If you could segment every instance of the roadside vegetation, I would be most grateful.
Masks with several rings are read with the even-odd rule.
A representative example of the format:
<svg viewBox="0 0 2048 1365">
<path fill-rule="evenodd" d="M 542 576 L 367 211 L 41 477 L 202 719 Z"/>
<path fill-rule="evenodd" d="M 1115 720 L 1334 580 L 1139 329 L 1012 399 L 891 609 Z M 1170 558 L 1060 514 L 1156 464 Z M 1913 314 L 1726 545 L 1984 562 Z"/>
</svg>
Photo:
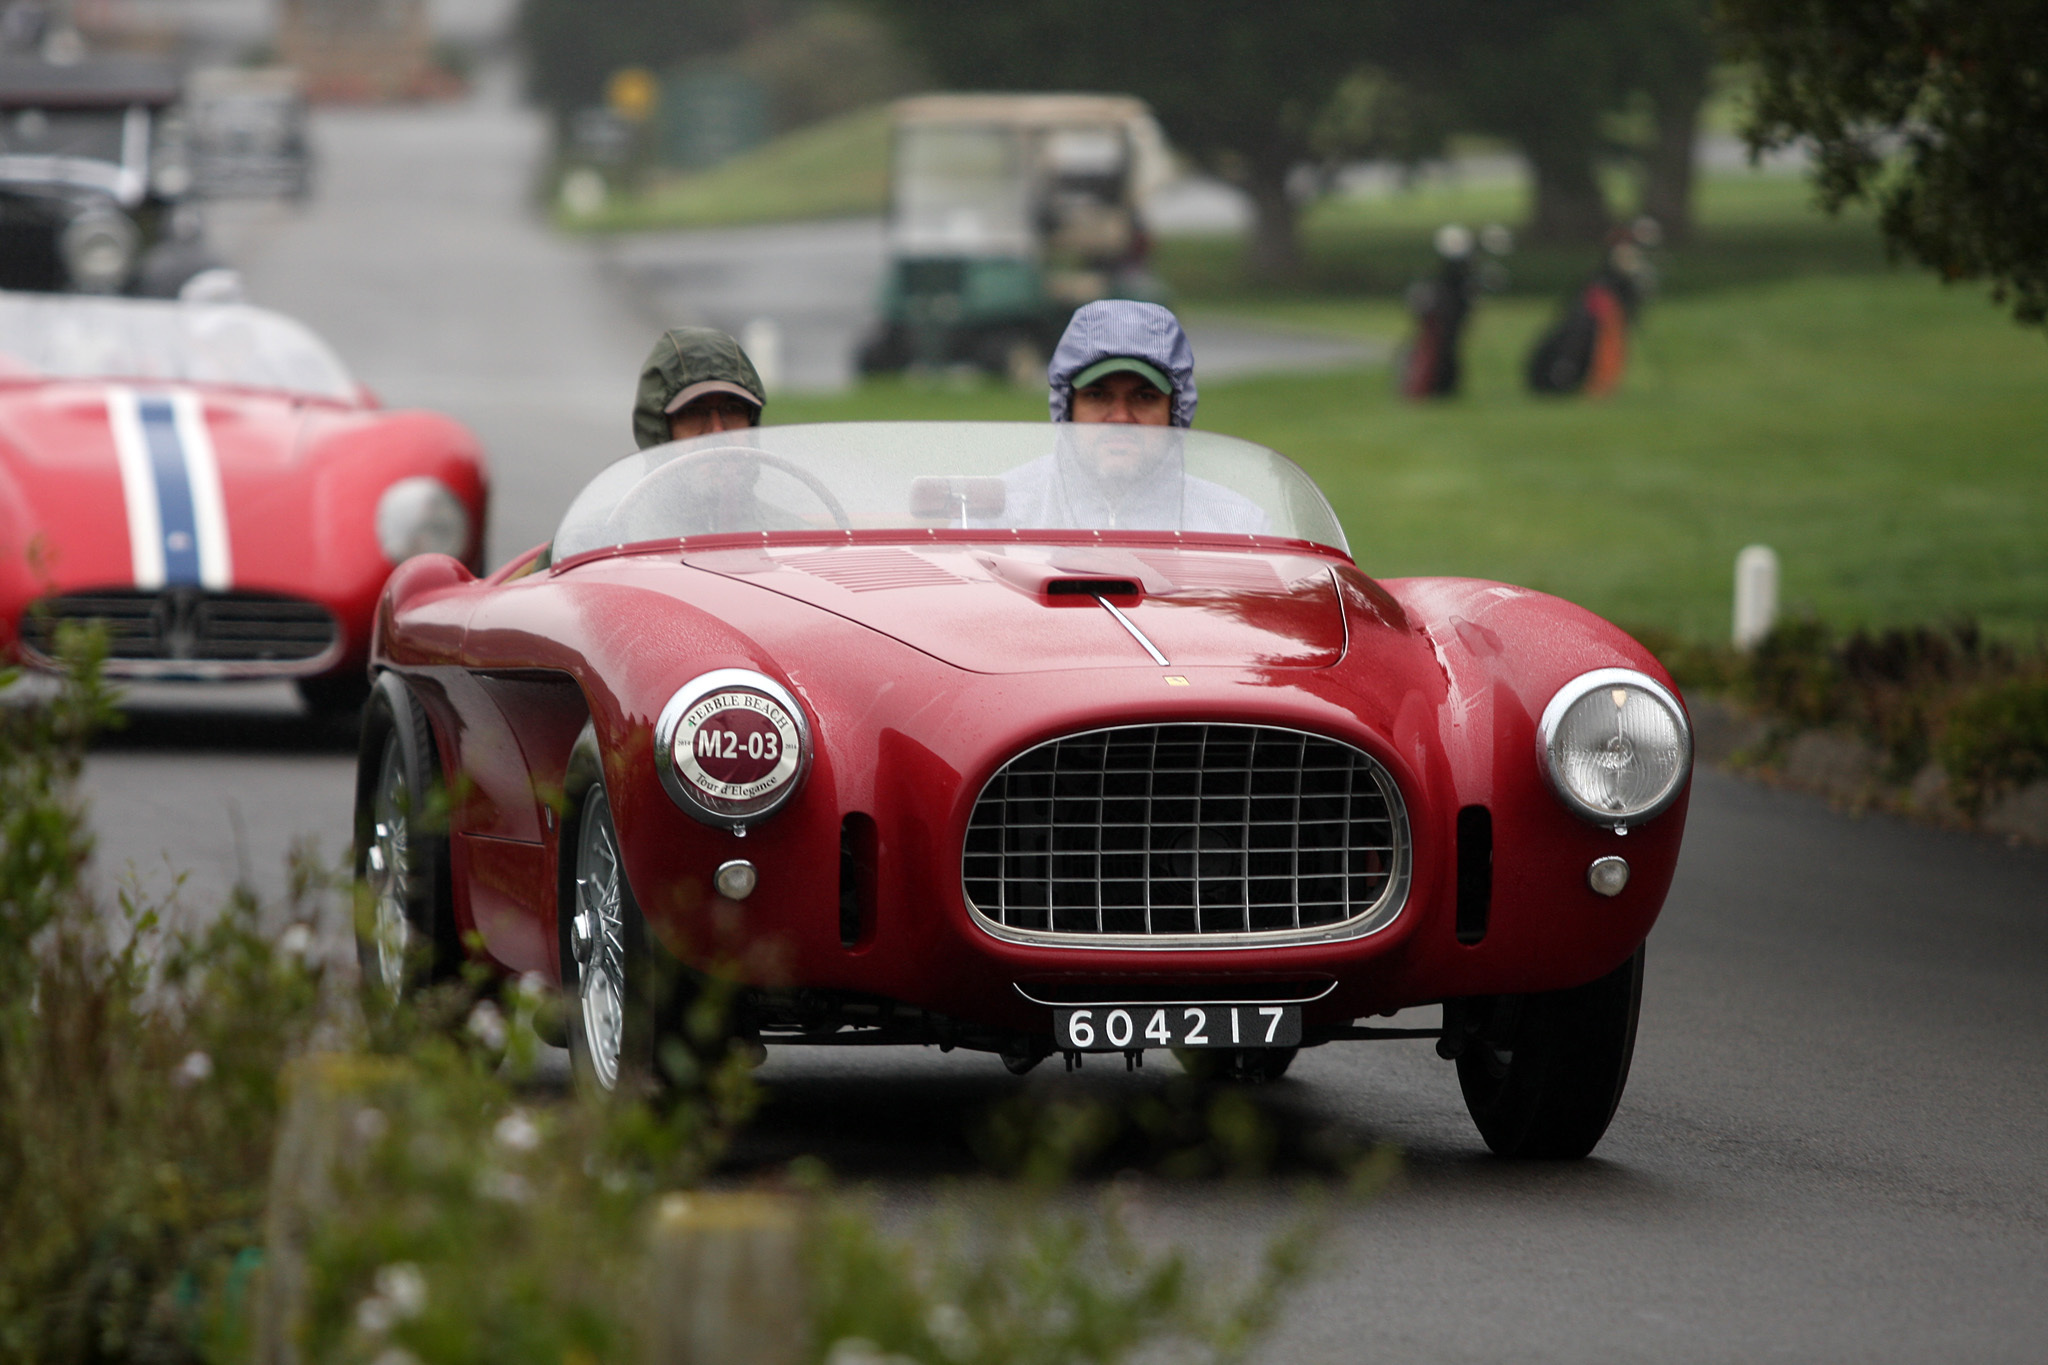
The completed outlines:
<svg viewBox="0 0 2048 1365">
<path fill-rule="evenodd" d="M 687 1337 L 697 1359 L 841 1365 L 1064 1365 L 1141 1359 L 1240 1360 L 1305 1273 L 1329 1211 L 1386 1179 L 1391 1157 L 1325 1146 L 1314 1157 L 1315 1207 L 1219 1274 L 1136 1234 L 1129 1214 L 1144 1196 L 1129 1180 L 1100 1183 L 1095 1174 L 1141 1167 L 1170 1180 L 1258 1173 L 1276 1148 L 1265 1118 L 1245 1095 L 1186 1081 L 1127 1111 L 1021 1093 L 967 1137 L 995 1175 L 953 1187 L 926 1213 L 890 1217 L 811 1159 L 741 1171 L 726 1163 L 761 1093 L 740 1055 L 668 1097 L 598 1104 L 536 1081 L 532 1015 L 548 1004 L 530 987 L 458 981 L 403 1005 L 359 1006 L 356 965 L 335 931 L 352 898 L 326 871 L 301 859 L 289 905 L 101 904 L 82 878 L 90 838 L 73 787 L 88 738 L 114 714 L 97 672 L 104 643 L 68 627 L 59 646 L 73 672 L 52 697 L 0 711 L 0 1361 L 56 1365 L 300 1360 L 310 1365 L 591 1365 L 673 1359 Z"/>
<path fill-rule="evenodd" d="M 882 214 L 887 200 L 889 117 L 886 105 L 846 113 L 784 135 L 754 151 L 695 174 L 648 172 L 644 186 L 611 195 L 595 213 L 575 214 L 558 203 L 553 208 L 557 225 L 571 230 L 598 232 L 716 227 Z"/>
</svg>

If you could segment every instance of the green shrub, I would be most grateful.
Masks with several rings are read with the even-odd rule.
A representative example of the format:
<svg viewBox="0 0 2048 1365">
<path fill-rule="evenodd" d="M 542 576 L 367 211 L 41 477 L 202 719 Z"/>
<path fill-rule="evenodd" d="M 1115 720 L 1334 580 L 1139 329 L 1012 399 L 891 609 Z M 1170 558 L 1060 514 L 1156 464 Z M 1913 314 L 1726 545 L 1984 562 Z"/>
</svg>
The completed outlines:
<svg viewBox="0 0 2048 1365">
<path fill-rule="evenodd" d="M 1684 686 L 1722 693 L 1756 710 L 1773 725 L 1772 751 L 1805 729 L 1847 729 L 1878 747 L 1885 755 L 1885 776 L 1896 783 L 1910 780 L 1931 758 L 1940 757 L 1970 803 L 1997 784 L 2024 781 L 2034 761 L 2027 699 L 2045 661 L 1983 634 L 1973 622 L 1838 634 L 1810 617 L 1781 624 L 1749 654 L 1690 646 L 1651 635 L 1644 637 Z"/>
<path fill-rule="evenodd" d="M 2048 675 L 2036 675 L 1990 684 L 1967 695 L 1950 708 L 1936 749 L 1960 805 L 1974 813 L 1998 792 L 2048 777 Z"/>
<path fill-rule="evenodd" d="M 108 912 L 87 899 L 77 877 L 90 845 L 73 788 L 88 737 L 109 715 L 109 698 L 98 677 L 104 640 L 67 630 L 59 645 L 70 671 L 50 700 L 0 712 L 0 794 L 6 814 L 0 856 L 0 1229 L 0 1360 L 45 1362 L 182 1361 L 232 1351 L 260 1229 L 279 1063 L 307 1037 L 316 1015 L 320 971 L 304 952 L 315 941 L 305 925 L 285 930 L 283 952 L 259 931 L 254 902 L 240 900 L 202 930 L 173 929 L 153 910 L 127 902 Z"/>
</svg>

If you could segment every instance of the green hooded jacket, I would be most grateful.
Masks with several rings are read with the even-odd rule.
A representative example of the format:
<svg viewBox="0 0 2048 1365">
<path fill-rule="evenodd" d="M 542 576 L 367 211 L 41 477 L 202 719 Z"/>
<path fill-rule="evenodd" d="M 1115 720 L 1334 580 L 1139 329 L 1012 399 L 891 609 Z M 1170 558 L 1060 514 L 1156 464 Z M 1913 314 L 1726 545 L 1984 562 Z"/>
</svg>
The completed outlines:
<svg viewBox="0 0 2048 1365">
<path fill-rule="evenodd" d="M 633 432 L 640 450 L 669 441 L 667 405 L 682 389 L 712 380 L 735 385 L 751 396 L 757 405 L 765 405 L 765 391 L 755 367 L 733 337 L 718 329 L 690 327 L 666 330 L 651 349 L 640 375 L 633 414 Z"/>
</svg>

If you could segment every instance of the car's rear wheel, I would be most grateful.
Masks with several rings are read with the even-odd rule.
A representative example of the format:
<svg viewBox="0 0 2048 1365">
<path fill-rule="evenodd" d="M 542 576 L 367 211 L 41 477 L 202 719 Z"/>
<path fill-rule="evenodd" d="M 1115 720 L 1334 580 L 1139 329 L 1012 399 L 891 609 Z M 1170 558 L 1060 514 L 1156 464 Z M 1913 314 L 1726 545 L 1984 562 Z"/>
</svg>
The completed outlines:
<svg viewBox="0 0 2048 1365">
<path fill-rule="evenodd" d="M 402 999 L 454 974 L 460 966 L 460 950 L 452 919 L 447 832 L 430 807 L 442 781 L 430 721 L 399 677 L 387 673 L 372 691 L 366 707 L 356 786 L 354 874 L 367 893 L 357 926 L 358 957 L 366 987 L 388 999 Z"/>
<path fill-rule="evenodd" d="M 1458 1042 L 1457 1071 L 1466 1104 L 1487 1146 L 1504 1157 L 1578 1159 L 1587 1155 L 1603 1136 L 1618 1105 L 1630 1068 L 1640 1007 L 1644 953 L 1642 948 L 1613 972 L 1583 986 L 1555 992 L 1456 1002 L 1456 1030 L 1448 1017 L 1446 1039 Z"/>
<path fill-rule="evenodd" d="M 659 1010 L 658 975 L 642 918 L 623 867 L 618 834 L 602 782 L 589 787 L 579 804 L 572 845 L 573 869 L 564 928 L 564 985 L 572 1003 L 568 1013 L 568 1040 L 573 1068 L 580 1084 L 593 1093 L 607 1095 L 646 1091 L 654 1082 Z"/>
</svg>

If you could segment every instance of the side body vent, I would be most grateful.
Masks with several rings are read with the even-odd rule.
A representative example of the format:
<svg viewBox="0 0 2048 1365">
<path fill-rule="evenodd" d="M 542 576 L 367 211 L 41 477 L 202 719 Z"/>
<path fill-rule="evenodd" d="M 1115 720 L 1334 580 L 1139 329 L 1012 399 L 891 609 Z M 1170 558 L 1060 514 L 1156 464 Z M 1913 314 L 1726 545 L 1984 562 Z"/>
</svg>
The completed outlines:
<svg viewBox="0 0 2048 1365">
<path fill-rule="evenodd" d="M 1457 819 L 1457 878 L 1456 939 L 1463 944 L 1476 944 L 1486 936 L 1490 912 L 1493 834 L 1490 810 L 1482 805 L 1469 805 L 1460 810 Z"/>
<path fill-rule="evenodd" d="M 855 812 L 847 815 L 842 822 L 840 855 L 839 906 L 839 936 L 843 947 L 854 948 L 871 941 L 875 927 L 876 875 L 878 837 L 874 819 L 863 813 Z"/>
</svg>

